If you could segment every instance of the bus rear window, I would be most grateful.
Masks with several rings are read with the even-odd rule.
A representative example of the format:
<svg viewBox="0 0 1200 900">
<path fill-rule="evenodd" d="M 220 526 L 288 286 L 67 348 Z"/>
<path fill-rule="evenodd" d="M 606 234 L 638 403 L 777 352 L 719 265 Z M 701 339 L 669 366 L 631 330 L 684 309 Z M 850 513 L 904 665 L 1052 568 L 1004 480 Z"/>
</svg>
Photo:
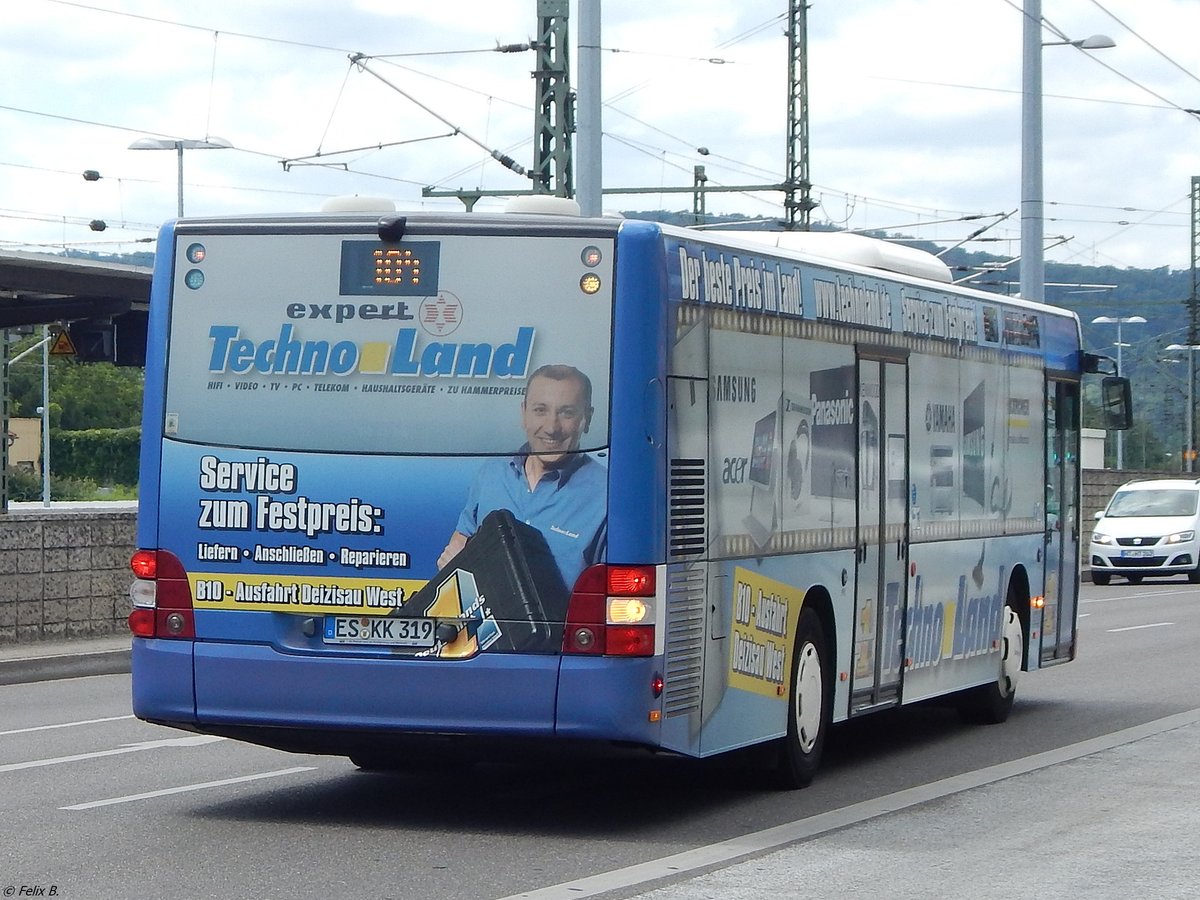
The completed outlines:
<svg viewBox="0 0 1200 900">
<path fill-rule="evenodd" d="M 580 449 L 593 450 L 607 446 L 610 341 L 595 338 L 611 334 L 612 241 L 586 237 L 537 237 L 506 235 L 448 235 L 390 244 L 350 235 L 207 234 L 200 238 L 179 238 L 174 281 L 164 423 L 166 436 L 190 442 L 276 449 L 425 454 L 485 454 L 509 452 L 524 439 L 520 417 L 527 379 L 541 366 L 572 366 L 590 381 L 593 413 Z"/>
</svg>

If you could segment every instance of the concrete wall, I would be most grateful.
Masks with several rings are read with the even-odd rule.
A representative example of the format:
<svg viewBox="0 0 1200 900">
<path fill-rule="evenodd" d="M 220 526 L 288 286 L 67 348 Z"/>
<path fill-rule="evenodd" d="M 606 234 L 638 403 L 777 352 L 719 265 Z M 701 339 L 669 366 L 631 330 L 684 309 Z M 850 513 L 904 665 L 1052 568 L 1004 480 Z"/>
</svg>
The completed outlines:
<svg viewBox="0 0 1200 900">
<path fill-rule="evenodd" d="M 0 514 L 0 643 L 27 643 L 85 638 L 127 633 L 126 618 L 131 607 L 127 591 L 132 578 L 128 563 L 135 546 L 136 511 L 132 509 L 19 509 Z"/>
<path fill-rule="evenodd" d="M 127 633 L 126 618 L 131 607 L 127 592 L 132 576 L 127 563 L 135 548 L 136 510 L 130 506 L 108 510 L 84 503 L 74 508 L 40 508 L 33 504 L 23 504 L 0 515 L 0 644 L 79 639 Z M 1103 508 L 1118 485 L 1138 477 L 1170 477 L 1164 473 L 1087 469 L 1083 470 L 1080 527 L 1082 548 L 1085 552 L 1095 512 Z"/>
</svg>

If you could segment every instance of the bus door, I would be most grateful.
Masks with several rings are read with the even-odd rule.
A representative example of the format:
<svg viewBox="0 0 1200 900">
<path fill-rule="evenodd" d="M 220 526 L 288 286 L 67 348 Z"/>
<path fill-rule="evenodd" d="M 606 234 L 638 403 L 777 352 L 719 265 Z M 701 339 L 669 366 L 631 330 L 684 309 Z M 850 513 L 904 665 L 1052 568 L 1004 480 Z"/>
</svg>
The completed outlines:
<svg viewBox="0 0 1200 900">
<path fill-rule="evenodd" d="M 1046 387 L 1045 582 L 1040 663 L 1044 665 L 1074 659 L 1080 558 L 1079 533 L 1078 461 L 1077 450 L 1079 443 L 1079 385 L 1071 382 L 1049 380 Z"/>
<path fill-rule="evenodd" d="M 858 366 L 858 530 L 851 714 L 898 703 L 900 691 L 904 614 L 906 603 L 908 544 L 908 508 L 907 365 L 902 358 L 864 358 L 860 355 Z"/>
</svg>

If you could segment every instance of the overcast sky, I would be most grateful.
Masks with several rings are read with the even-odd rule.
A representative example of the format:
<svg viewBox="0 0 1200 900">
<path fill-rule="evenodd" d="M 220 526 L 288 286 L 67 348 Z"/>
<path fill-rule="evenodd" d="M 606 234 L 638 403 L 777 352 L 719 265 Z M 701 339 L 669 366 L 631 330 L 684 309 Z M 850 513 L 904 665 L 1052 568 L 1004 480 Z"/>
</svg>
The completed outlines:
<svg viewBox="0 0 1200 900">
<path fill-rule="evenodd" d="M 183 3 L 172 0 L 27 0 L 7 5 L 0 35 L 0 248 L 46 250 L 67 246 L 113 252 L 151 248 L 158 224 L 176 214 L 175 152 L 128 150 L 138 138 L 224 138 L 234 149 L 185 151 L 185 213 L 196 215 L 317 209 L 329 195 L 360 194 L 389 197 L 402 209 L 461 209 L 456 199 L 422 199 L 422 186 L 524 190 L 529 181 L 502 168 L 462 132 L 528 166 L 533 156 L 534 54 L 489 51 L 535 36 L 537 0 L 211 0 Z M 883 228 L 946 243 L 958 242 L 989 220 L 961 220 L 966 216 L 1014 213 L 1020 203 L 1021 0 L 813 0 L 809 12 L 810 177 L 819 206 L 812 219 L 854 229 Z M 1099 265 L 1187 268 L 1191 258 L 1190 178 L 1200 174 L 1200 118 L 1184 110 L 1200 107 L 1200 2 L 1196 0 L 1043 0 L 1043 16 L 1071 39 L 1106 33 L 1118 46 L 1089 55 L 1066 45 L 1044 48 L 1046 234 L 1071 239 L 1047 250 L 1047 259 Z M 785 176 L 787 0 L 603 0 L 603 162 L 605 187 L 689 187 L 698 163 L 715 185 L 771 184 Z M 782 194 L 711 194 L 708 212 L 781 216 Z M 691 209 L 691 194 L 606 196 L 607 209 Z M 968 246 L 1002 255 L 1018 255 L 1018 212 Z M 351 64 L 349 53 L 362 53 L 397 90 Z M 94 218 L 108 223 L 103 233 L 87 227 Z"/>
</svg>

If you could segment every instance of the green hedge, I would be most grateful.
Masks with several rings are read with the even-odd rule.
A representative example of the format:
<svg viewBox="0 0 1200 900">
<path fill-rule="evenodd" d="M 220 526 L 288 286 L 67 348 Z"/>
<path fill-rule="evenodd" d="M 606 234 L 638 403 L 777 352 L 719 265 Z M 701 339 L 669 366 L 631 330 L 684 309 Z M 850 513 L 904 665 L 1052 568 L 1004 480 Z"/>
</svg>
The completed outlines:
<svg viewBox="0 0 1200 900">
<path fill-rule="evenodd" d="M 95 429 L 71 431 L 55 430 L 51 432 L 51 475 L 94 481 L 102 485 L 135 485 L 138 481 L 139 447 L 141 431 L 138 426 L 116 429 Z"/>
</svg>

